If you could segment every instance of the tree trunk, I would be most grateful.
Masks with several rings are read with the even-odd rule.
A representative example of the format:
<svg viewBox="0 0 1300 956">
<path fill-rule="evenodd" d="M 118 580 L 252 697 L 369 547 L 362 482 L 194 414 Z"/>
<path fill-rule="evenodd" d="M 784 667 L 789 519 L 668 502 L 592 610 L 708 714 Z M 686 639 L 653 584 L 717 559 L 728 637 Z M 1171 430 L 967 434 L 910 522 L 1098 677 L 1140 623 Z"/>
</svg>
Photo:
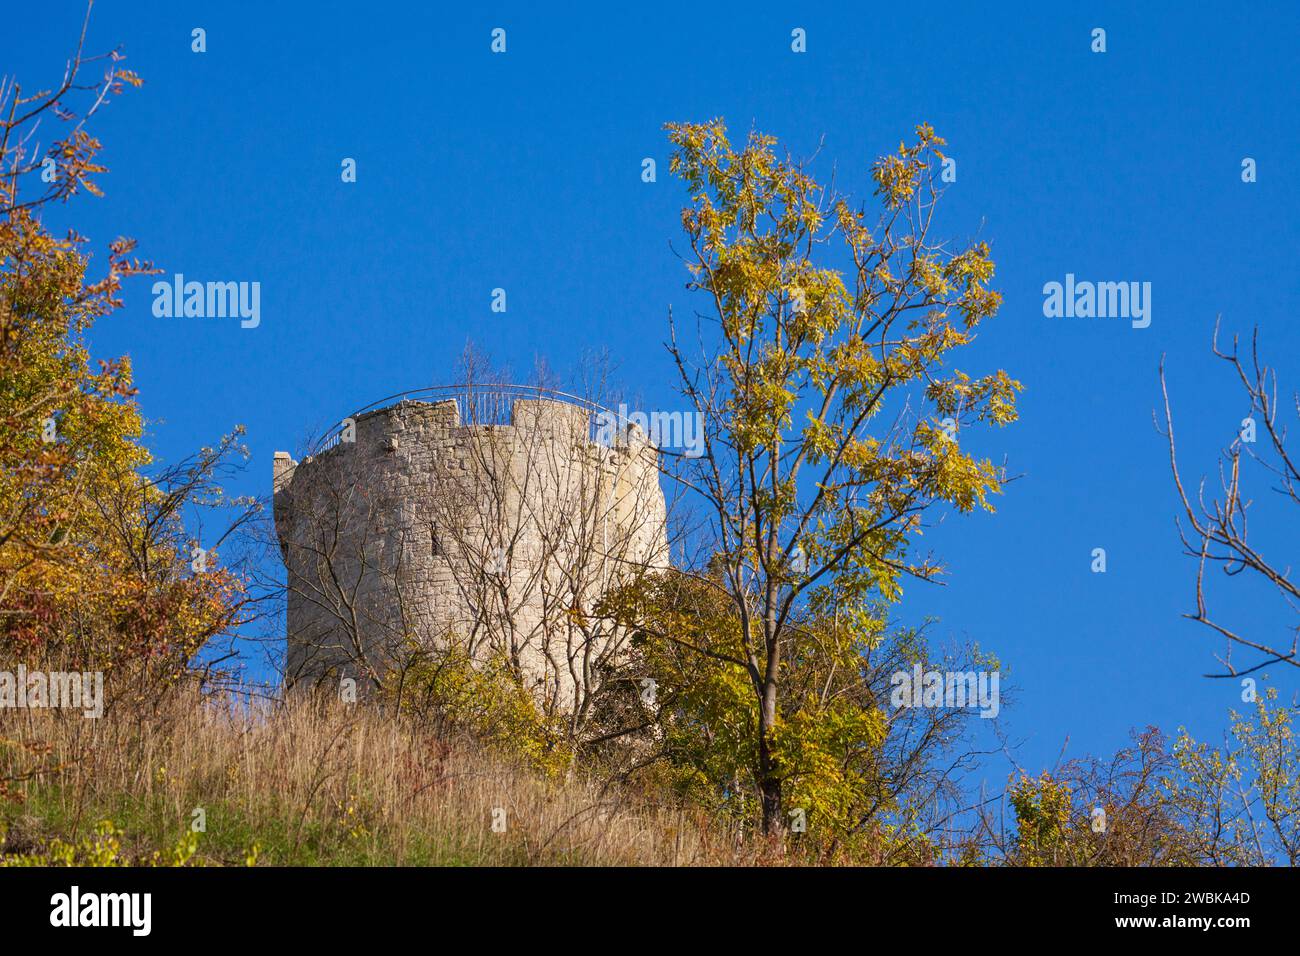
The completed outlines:
<svg viewBox="0 0 1300 956">
<path fill-rule="evenodd" d="M 776 721 L 776 686 L 774 681 L 768 680 L 766 684 L 760 708 L 759 723 L 759 786 L 762 810 L 762 825 L 764 834 L 769 836 L 783 832 L 785 822 L 782 813 L 782 801 L 781 784 L 776 756 L 772 753 L 770 736 Z"/>
</svg>

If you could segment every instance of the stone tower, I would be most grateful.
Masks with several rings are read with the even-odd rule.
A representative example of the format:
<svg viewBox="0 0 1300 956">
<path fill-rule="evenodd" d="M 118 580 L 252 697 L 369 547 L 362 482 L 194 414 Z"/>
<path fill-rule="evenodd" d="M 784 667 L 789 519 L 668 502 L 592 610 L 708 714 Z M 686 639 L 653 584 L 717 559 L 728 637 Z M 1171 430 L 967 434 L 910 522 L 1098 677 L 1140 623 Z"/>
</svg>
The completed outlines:
<svg viewBox="0 0 1300 956">
<path fill-rule="evenodd" d="M 274 520 L 288 574 L 287 682 L 315 684 L 353 677 L 360 688 L 373 687 L 410 655 L 462 647 L 474 660 L 507 659 L 544 704 L 567 712 L 580 706 L 606 665 L 616 660 L 627 637 L 598 614 L 598 598 L 635 575 L 667 566 L 666 515 L 656 452 L 638 429 L 618 429 L 615 441 L 596 441 L 593 408 L 528 389 L 465 391 L 454 398 L 429 401 L 402 400 L 346 419 L 323 450 L 296 463 L 286 452 L 276 452 L 274 466 Z"/>
</svg>

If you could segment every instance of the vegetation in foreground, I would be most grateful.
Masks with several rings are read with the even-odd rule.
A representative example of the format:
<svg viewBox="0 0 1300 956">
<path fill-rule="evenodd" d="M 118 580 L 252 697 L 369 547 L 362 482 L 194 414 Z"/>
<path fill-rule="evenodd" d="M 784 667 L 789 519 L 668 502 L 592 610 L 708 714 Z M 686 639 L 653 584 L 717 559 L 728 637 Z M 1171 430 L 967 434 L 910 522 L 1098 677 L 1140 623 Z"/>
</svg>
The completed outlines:
<svg viewBox="0 0 1300 956">
<path fill-rule="evenodd" d="M 450 741 L 367 707 L 301 697 L 287 704 L 201 698 L 197 692 L 177 693 L 148 713 L 112 711 L 99 721 L 48 711 L 10 712 L 0 723 L 0 781 L 8 781 L 7 799 L 0 802 L 0 863 L 11 864 L 352 865 L 636 865 L 752 864 L 783 858 L 777 847 L 710 823 L 706 813 L 675 801 L 655 802 L 648 794 L 598 786 L 572 775 L 553 775 L 465 739 Z"/>
<path fill-rule="evenodd" d="M 769 838 L 661 788 L 631 785 L 553 769 L 467 737 L 449 738 L 374 707 L 304 696 L 284 702 L 208 695 L 186 689 L 148 707 L 116 708 L 97 721 L 56 711 L 0 711 L 0 865 L 677 865 L 1251 865 L 1296 862 L 1300 758 L 1288 711 L 1266 696 L 1238 720 L 1226 746 L 1214 749 L 1182 735 L 1171 747 L 1155 730 L 1135 736 L 1133 746 L 1106 760 L 1078 760 L 1047 774 L 1015 779 L 994 812 L 976 814 L 957 838 L 953 829 L 902 842 L 887 837 L 847 844 L 815 831 Z"/>
</svg>

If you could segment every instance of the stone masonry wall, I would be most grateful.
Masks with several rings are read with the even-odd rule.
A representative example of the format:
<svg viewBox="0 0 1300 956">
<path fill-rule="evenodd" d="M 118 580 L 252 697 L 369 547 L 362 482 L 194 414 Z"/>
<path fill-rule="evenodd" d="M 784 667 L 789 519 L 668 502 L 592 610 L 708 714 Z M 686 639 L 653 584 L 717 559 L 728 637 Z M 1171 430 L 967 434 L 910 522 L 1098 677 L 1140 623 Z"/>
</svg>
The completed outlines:
<svg viewBox="0 0 1300 956">
<path fill-rule="evenodd" d="M 583 407 L 550 399 L 516 399 L 509 425 L 463 425 L 457 401 L 404 401 L 357 417 L 354 437 L 300 463 L 277 451 L 274 472 L 274 519 L 289 577 L 286 676 L 290 683 L 318 683 L 353 676 L 361 687 L 372 685 L 415 647 L 436 648 L 456 641 L 478 658 L 497 652 L 512 659 L 540 698 L 562 710 L 576 706 L 603 658 L 617 654 L 624 636 L 572 611 L 588 612 L 600 594 L 642 568 L 667 567 L 666 517 L 655 452 L 635 429 L 612 449 L 590 440 L 590 412 Z"/>
</svg>

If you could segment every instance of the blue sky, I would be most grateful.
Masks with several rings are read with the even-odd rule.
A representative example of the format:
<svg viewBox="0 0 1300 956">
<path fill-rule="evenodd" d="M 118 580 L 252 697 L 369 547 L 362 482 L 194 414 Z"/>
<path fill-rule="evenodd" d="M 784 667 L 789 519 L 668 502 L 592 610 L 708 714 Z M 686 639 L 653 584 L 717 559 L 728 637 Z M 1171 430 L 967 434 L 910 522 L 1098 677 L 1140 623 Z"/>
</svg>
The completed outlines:
<svg viewBox="0 0 1300 956">
<path fill-rule="evenodd" d="M 653 408 L 680 408 L 663 344 L 668 306 L 689 314 L 684 268 L 671 250 L 685 191 L 668 174 L 663 122 L 724 117 L 737 133 L 754 124 L 802 154 L 824 139 L 821 172 L 836 164 L 839 185 L 865 197 L 871 160 L 927 120 L 948 140 L 959 178 L 946 195 L 940 232 L 990 241 L 1005 305 L 962 363 L 972 373 L 1003 367 L 1025 384 L 1019 424 L 962 439 L 1020 474 L 990 516 L 950 519 L 929 539 L 950 568 L 946 587 L 910 586 L 900 618 L 939 617 L 933 637 L 976 641 L 1000 655 L 1019 691 L 1005 719 L 1030 768 L 1052 763 L 1068 737 L 1070 754 L 1111 752 L 1146 723 L 1216 738 L 1240 692 L 1234 683 L 1203 679 L 1220 645 L 1179 614 L 1192 609 L 1193 564 L 1180 555 L 1165 444 L 1152 427 L 1160 354 L 1166 353 L 1187 471 L 1208 472 L 1245 411 L 1230 374 L 1208 351 L 1216 313 L 1233 332 L 1258 327 L 1287 392 L 1300 386 L 1298 181 L 1288 164 L 1299 154 L 1296 5 L 1094 4 L 1067 11 L 1032 6 L 744 4 L 543 11 L 536 5 L 314 4 L 308 14 L 261 3 L 104 2 L 97 4 L 87 49 L 121 47 L 146 86 L 111 103 L 94 129 L 106 145 L 105 199 L 84 198 L 48 217 L 57 227 L 73 223 L 99 246 L 127 234 L 170 275 L 261 282 L 261 326 L 245 330 L 234 320 L 154 318 L 148 279 L 127 288 L 126 307 L 93 333 L 97 355 L 130 354 L 155 450 L 170 461 L 244 423 L 254 459 L 231 490 L 267 494 L 273 454 L 375 398 L 451 377 L 454 360 L 470 337 L 522 375 L 539 355 L 563 371 L 587 349 L 609 349 L 626 384 Z M 80 22 L 81 3 L 55 0 L 9 11 L 0 41 L 0 66 L 32 88 L 56 83 Z M 1152 283 L 1152 323 L 1043 317 L 1042 285 L 1065 277 Z M 1234 619 L 1276 638 L 1294 618 L 1265 592 L 1241 587 L 1222 596 Z M 1265 500 L 1255 526 L 1265 544 L 1294 544 L 1296 526 Z M 1092 548 L 1108 550 L 1107 574 L 1089 572 Z M 490 53 L 492 28 L 507 29 L 507 54 Z M 508 289 L 508 313 L 489 310 L 494 287 Z M 358 182 L 340 182 L 342 158 L 357 159 Z M 658 182 L 640 181 L 643 157 L 659 161 Z M 1092 28 L 1107 30 L 1107 53 L 1090 52 Z M 807 30 L 807 54 L 790 52 L 793 28 Z M 1257 160 L 1258 182 L 1241 182 L 1242 158 Z M 192 28 L 206 29 L 207 53 L 191 52 Z M 1273 682 L 1293 692 L 1297 679 L 1279 671 Z"/>
</svg>

